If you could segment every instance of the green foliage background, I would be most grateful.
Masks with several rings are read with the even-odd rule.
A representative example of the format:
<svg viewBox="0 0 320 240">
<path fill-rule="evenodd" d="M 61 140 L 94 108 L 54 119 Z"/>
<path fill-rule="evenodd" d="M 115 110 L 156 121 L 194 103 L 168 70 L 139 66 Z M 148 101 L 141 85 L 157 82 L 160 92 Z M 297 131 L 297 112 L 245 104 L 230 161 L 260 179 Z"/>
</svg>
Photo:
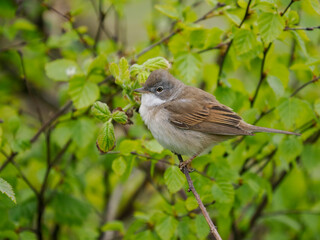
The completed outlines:
<svg viewBox="0 0 320 240">
<path fill-rule="evenodd" d="M 320 239 L 320 139 L 320 87 L 318 82 L 320 75 L 320 4 L 318 0 L 241 0 L 237 1 L 225 0 L 190 1 L 184 0 L 118 0 L 22 1 L 0 0 L 0 178 L 0 239 L 208 239 L 209 229 L 192 194 L 188 192 L 185 177 L 177 167 L 178 160 L 154 140 L 136 112 L 140 97 L 131 91 L 143 83 L 152 70 L 171 67 L 170 72 L 185 83 L 199 87 L 215 95 L 220 102 L 231 107 L 249 123 L 303 133 L 301 137 L 260 133 L 253 137 L 238 138 L 214 147 L 211 153 L 194 159 L 193 167 L 197 170 L 191 174 L 195 186 L 215 223 L 223 239 Z M 143 20 L 143 25 L 137 25 L 135 19 Z"/>
</svg>

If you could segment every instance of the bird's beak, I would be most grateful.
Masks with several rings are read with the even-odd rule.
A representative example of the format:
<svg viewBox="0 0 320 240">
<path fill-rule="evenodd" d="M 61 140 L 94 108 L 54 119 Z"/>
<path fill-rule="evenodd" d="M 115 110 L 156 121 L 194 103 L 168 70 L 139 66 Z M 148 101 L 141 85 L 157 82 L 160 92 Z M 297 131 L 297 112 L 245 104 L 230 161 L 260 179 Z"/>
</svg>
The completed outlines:
<svg viewBox="0 0 320 240">
<path fill-rule="evenodd" d="M 150 91 L 146 90 L 143 86 L 142 88 L 135 89 L 134 92 L 144 93 L 148 93 Z"/>
</svg>

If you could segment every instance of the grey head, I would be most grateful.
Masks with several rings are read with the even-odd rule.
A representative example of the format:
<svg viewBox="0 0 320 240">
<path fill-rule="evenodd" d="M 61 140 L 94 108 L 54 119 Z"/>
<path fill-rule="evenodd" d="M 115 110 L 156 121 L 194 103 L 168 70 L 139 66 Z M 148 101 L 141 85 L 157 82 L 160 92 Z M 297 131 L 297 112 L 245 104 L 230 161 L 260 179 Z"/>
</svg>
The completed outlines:
<svg viewBox="0 0 320 240">
<path fill-rule="evenodd" d="M 172 76 L 168 71 L 161 69 L 160 70 L 156 70 L 151 73 L 142 88 L 136 89 L 133 91 L 139 92 L 143 94 L 147 93 L 151 93 L 161 99 L 164 100 L 172 99 L 179 91 L 179 90 L 183 84 L 183 83 Z"/>
</svg>

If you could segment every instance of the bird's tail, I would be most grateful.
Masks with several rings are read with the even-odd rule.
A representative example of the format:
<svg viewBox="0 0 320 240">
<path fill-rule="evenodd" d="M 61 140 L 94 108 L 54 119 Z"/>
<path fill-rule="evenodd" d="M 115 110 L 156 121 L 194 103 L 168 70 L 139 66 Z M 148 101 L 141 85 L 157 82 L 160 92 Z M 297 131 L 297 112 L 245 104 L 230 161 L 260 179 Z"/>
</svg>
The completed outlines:
<svg viewBox="0 0 320 240">
<path fill-rule="evenodd" d="M 275 129 L 262 127 L 256 126 L 251 125 L 250 128 L 251 131 L 254 132 L 259 132 L 276 133 L 292 135 L 295 135 L 300 136 L 301 134 L 293 132 L 286 131 Z"/>
</svg>

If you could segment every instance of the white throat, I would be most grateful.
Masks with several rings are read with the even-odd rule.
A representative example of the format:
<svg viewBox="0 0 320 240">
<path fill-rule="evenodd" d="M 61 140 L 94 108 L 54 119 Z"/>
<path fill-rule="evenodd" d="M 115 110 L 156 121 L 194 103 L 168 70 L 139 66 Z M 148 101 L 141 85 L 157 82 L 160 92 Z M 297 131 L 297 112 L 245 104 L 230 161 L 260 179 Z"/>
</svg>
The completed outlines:
<svg viewBox="0 0 320 240">
<path fill-rule="evenodd" d="M 166 102 L 166 101 L 159 98 L 153 94 L 151 93 L 144 93 L 146 94 L 142 94 L 141 99 L 141 105 L 145 107 L 153 107 L 158 106 Z"/>
</svg>

